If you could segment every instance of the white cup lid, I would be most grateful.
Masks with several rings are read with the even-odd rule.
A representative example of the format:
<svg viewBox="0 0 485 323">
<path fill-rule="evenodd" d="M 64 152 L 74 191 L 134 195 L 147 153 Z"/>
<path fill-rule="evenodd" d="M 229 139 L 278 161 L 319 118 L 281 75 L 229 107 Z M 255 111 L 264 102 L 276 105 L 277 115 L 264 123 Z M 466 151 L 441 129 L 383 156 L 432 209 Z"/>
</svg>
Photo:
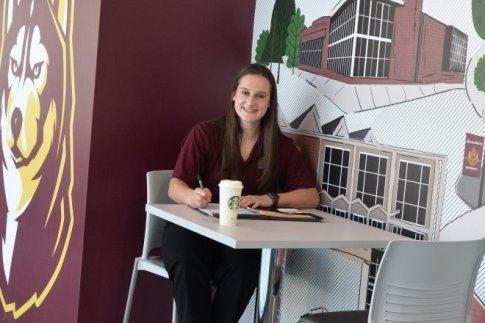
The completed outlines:
<svg viewBox="0 0 485 323">
<path fill-rule="evenodd" d="M 219 187 L 230 188 L 243 188 L 242 182 L 241 181 L 231 180 L 221 180 L 219 184 Z"/>
</svg>

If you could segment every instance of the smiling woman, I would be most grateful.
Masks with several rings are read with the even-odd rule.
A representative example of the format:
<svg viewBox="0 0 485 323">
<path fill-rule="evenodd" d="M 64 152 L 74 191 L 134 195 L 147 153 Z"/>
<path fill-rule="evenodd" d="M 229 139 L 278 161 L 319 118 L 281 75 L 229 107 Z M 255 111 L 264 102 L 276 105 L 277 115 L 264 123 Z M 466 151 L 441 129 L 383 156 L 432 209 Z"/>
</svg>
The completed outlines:
<svg viewBox="0 0 485 323">
<path fill-rule="evenodd" d="M 269 107 L 270 101 L 270 91 L 271 87 L 270 83 L 265 77 L 258 75 L 253 75 L 249 74 L 242 77 L 238 86 L 233 96 L 234 108 L 239 118 L 239 124 L 242 130 L 240 149 L 242 160 L 246 161 L 259 136 L 260 126 L 260 121 L 266 113 Z"/>
<path fill-rule="evenodd" d="M 248 130 L 243 131 L 243 136 L 247 132 L 254 132 L 253 127 L 259 128 L 259 122 L 266 112 L 269 107 L 270 101 L 270 92 L 271 86 L 269 82 L 265 77 L 258 75 L 247 75 L 240 79 L 240 83 L 233 96 L 234 106 L 236 112 L 240 119 L 241 126 Z"/>
<path fill-rule="evenodd" d="M 203 208 L 210 202 L 219 202 L 218 184 L 223 179 L 240 180 L 244 187 L 239 203 L 241 207 L 274 207 L 313 208 L 320 202 L 314 179 L 304 163 L 302 157 L 291 140 L 282 134 L 277 124 L 277 102 L 276 83 L 270 70 L 260 64 L 252 64 L 243 68 L 235 78 L 230 96 L 230 103 L 225 117 L 200 123 L 190 131 L 179 155 L 169 187 L 169 195 L 173 201 L 196 208 Z M 259 250 L 232 249 L 173 224 L 167 223 L 163 237 L 162 253 L 171 279 L 180 322 L 238 322 L 258 282 L 261 254 Z M 198 185 L 198 176 L 204 178 L 204 188 Z M 216 286 L 216 291 L 212 299 L 210 283 Z"/>
</svg>

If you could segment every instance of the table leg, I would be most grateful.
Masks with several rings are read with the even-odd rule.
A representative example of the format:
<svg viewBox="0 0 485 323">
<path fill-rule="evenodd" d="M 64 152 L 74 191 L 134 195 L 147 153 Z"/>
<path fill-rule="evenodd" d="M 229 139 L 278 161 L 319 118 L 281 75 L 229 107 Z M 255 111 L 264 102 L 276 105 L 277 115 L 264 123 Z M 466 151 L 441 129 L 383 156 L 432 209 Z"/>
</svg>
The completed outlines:
<svg viewBox="0 0 485 323">
<path fill-rule="evenodd" d="M 259 284 L 256 297 L 255 316 L 254 323 L 278 323 L 280 319 L 281 291 L 286 259 L 286 249 L 262 249 L 261 270 Z"/>
</svg>

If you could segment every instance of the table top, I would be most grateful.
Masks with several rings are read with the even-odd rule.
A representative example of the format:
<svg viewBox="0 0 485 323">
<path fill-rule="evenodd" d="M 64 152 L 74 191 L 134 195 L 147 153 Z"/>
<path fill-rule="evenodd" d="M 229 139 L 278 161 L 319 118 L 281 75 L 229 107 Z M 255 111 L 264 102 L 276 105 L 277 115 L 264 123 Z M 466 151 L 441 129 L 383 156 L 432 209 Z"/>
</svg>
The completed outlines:
<svg viewBox="0 0 485 323">
<path fill-rule="evenodd" d="M 306 210 L 312 213 L 323 217 L 325 222 L 312 222 L 261 220 L 238 219 L 236 226 L 220 226 L 217 218 L 212 218 L 203 214 L 199 211 L 185 205 L 175 204 L 146 204 L 146 211 L 152 214 L 233 248 L 246 249 L 286 248 L 290 249 L 315 248 L 337 248 L 341 249 L 362 248 L 385 248 L 390 240 L 403 240 L 410 239 L 399 235 L 316 210 Z"/>
</svg>

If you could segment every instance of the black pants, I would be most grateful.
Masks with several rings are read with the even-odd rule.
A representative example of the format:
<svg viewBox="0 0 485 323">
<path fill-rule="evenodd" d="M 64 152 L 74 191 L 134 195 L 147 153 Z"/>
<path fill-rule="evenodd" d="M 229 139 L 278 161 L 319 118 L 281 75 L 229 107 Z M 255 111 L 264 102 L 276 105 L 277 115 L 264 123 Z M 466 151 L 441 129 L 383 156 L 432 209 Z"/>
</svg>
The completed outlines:
<svg viewBox="0 0 485 323">
<path fill-rule="evenodd" d="M 173 282 L 173 291 L 179 317 L 179 323 L 237 323 L 244 311 L 257 285 L 259 278 L 261 255 L 261 251 L 252 249 L 233 249 L 176 225 L 167 222 L 162 241 L 162 256 L 165 262 L 170 278 Z M 212 294 L 211 282 L 216 289 L 213 299 Z"/>
</svg>

